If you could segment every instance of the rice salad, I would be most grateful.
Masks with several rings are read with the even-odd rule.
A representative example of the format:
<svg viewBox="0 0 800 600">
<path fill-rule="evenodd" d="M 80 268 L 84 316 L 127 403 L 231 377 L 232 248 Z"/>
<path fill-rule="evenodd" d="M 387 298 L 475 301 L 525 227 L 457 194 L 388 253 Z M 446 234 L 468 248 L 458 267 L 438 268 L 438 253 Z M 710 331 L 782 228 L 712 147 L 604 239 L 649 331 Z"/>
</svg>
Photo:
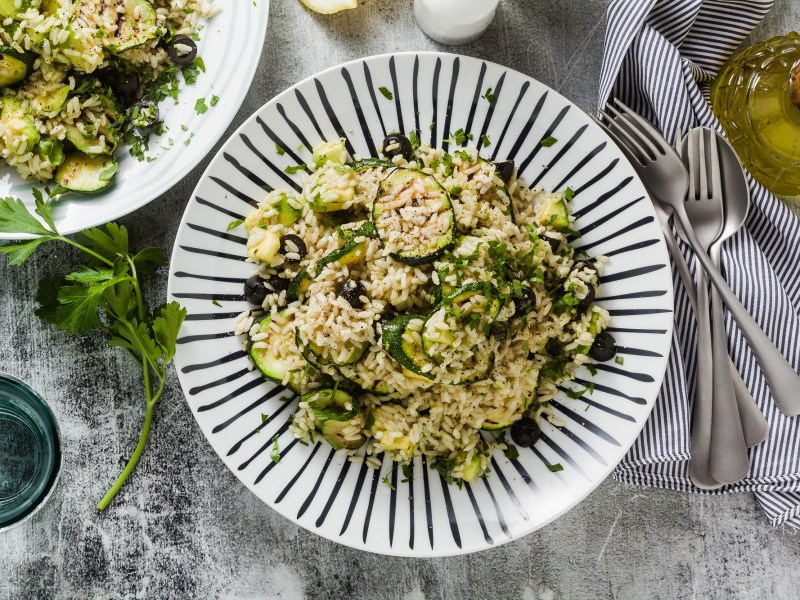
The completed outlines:
<svg viewBox="0 0 800 600">
<path fill-rule="evenodd" d="M 159 118 L 158 103 L 169 96 L 177 99 L 180 72 L 185 83 L 193 83 L 204 66 L 195 46 L 202 28 L 199 18 L 212 16 L 218 9 L 207 0 L 0 0 L 0 163 L 12 166 L 21 177 L 47 183 L 54 179 L 63 190 L 94 194 L 108 188 L 117 172 L 117 162 L 113 155 L 121 143 L 127 143 L 133 155 L 143 161 L 150 132 L 162 133 L 165 127 Z"/>
<path fill-rule="evenodd" d="M 271 191 L 246 220 L 228 225 L 246 229 L 248 259 L 256 269 L 245 284 L 245 299 L 258 306 L 237 316 L 235 327 L 252 362 L 266 377 L 301 394 L 290 428 L 298 439 L 310 444 L 320 435 L 338 450 L 378 468 L 381 452 L 402 463 L 422 454 L 450 482 L 462 483 L 488 473 L 493 449 L 515 450 L 504 435 L 508 429 L 515 443 L 529 447 L 539 438 L 541 418 L 558 422 L 548 402 L 558 394 L 558 385 L 573 378 L 579 364 L 613 357 L 614 341 L 604 330 L 609 320 L 608 312 L 593 302 L 604 259 L 577 253 L 568 242 L 574 233 L 569 212 L 570 189 L 550 194 L 540 187 L 529 189 L 515 176 L 513 162 L 494 163 L 480 157 L 475 148 L 462 148 L 450 153 L 392 134 L 383 142 L 382 157 L 349 157 L 344 139 L 315 147 L 300 193 L 287 190 Z"/>
</svg>

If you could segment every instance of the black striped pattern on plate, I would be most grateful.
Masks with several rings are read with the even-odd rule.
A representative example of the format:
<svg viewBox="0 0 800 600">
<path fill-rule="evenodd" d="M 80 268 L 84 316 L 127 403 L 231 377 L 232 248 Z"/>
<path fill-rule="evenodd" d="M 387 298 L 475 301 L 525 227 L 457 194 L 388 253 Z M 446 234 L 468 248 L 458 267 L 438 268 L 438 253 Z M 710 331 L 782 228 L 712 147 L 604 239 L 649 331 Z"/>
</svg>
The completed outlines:
<svg viewBox="0 0 800 600">
<path fill-rule="evenodd" d="M 169 294 L 187 306 L 189 315 L 181 333 L 176 361 L 188 403 L 213 447 L 245 485 L 284 516 L 321 535 L 355 547 L 386 554 L 428 556 L 470 552 L 497 545 L 540 527 L 575 505 L 608 475 L 632 444 L 652 409 L 669 353 L 672 325 L 672 284 L 663 240 L 642 186 L 615 147 L 580 110 L 549 88 L 519 73 L 480 60 L 440 53 L 383 55 L 346 64 L 306 80 L 273 99 L 239 129 L 215 158 L 191 199 L 179 231 L 172 260 Z M 625 362 L 597 365 L 596 376 L 584 369 L 568 388 L 581 389 L 592 381 L 595 392 L 577 400 L 565 394 L 553 404 L 558 421 L 544 424 L 542 440 L 512 461 L 500 453 L 493 457 L 491 474 L 460 488 L 446 483 L 420 456 L 406 472 L 383 456 L 381 470 L 346 461 L 323 442 L 307 447 L 293 438 L 287 427 L 294 405 L 290 392 L 250 371 L 239 340 L 232 335 L 234 315 L 249 308 L 242 298 L 242 283 L 250 274 L 240 230 L 227 231 L 228 222 L 247 215 L 269 189 L 299 186 L 300 174 L 288 176 L 284 169 L 309 161 L 311 148 L 322 140 L 344 136 L 351 154 L 375 155 L 387 132 L 415 130 L 424 142 L 454 150 L 453 132 L 461 128 L 486 157 L 514 160 L 526 182 L 556 191 L 569 186 L 575 191 L 573 206 L 582 235 L 574 245 L 610 258 L 597 296 L 612 315 L 612 329 Z M 559 141 L 546 148 L 539 141 L 551 135 Z M 393 93 L 390 100 L 376 90 L 384 86 Z M 271 458 L 276 447 L 281 455 L 278 463 Z"/>
</svg>

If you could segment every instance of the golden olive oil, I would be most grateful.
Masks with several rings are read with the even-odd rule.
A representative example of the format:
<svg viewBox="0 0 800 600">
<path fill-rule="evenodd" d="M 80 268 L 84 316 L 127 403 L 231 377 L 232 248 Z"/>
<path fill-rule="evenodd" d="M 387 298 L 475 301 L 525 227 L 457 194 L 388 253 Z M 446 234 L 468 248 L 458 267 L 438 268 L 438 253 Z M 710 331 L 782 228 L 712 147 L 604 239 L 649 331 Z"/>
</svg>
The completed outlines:
<svg viewBox="0 0 800 600">
<path fill-rule="evenodd" d="M 761 42 L 737 54 L 724 66 L 711 88 L 713 110 L 720 121 L 726 134 L 743 164 L 758 181 L 777 194 L 789 197 L 800 197 L 800 34 L 791 33 Z"/>
</svg>

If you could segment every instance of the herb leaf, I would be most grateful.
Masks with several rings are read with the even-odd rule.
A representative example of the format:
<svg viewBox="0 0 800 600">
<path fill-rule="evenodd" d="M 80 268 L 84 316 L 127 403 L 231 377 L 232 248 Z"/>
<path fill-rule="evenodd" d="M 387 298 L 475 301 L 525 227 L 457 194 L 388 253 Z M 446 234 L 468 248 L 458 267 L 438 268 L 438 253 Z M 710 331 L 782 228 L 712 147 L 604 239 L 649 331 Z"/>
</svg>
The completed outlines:
<svg viewBox="0 0 800 600">
<path fill-rule="evenodd" d="M 546 147 L 550 147 L 554 145 L 558 140 L 552 136 L 547 136 L 540 141 L 540 145 Z"/>
<path fill-rule="evenodd" d="M 379 90 L 382 95 L 389 100 L 393 100 L 393 95 L 391 91 L 386 87 L 382 85 L 379 89 Z"/>
<path fill-rule="evenodd" d="M 20 233 L 36 235 L 49 235 L 52 233 L 47 229 L 31 214 L 22 200 L 15 198 L 0 198 L 0 233 Z"/>
</svg>

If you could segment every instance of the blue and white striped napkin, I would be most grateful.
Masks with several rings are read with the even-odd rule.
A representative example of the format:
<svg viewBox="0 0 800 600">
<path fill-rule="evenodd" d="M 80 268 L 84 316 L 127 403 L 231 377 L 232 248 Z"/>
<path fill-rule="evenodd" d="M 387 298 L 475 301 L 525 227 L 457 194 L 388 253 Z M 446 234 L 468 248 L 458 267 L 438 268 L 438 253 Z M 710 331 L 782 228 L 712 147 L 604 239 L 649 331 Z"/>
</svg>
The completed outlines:
<svg viewBox="0 0 800 600">
<path fill-rule="evenodd" d="M 603 107 L 609 98 L 617 97 L 659 127 L 671 143 L 678 133 L 698 124 L 722 131 L 708 104 L 708 85 L 725 61 L 767 13 L 775 0 L 610 0 L 599 101 Z M 722 254 L 723 269 L 730 287 L 797 370 L 800 359 L 800 220 L 766 189 L 750 178 L 752 205 L 745 228 L 725 244 Z M 696 326 L 683 286 L 674 272 L 676 323 L 673 349 L 662 388 L 652 416 L 639 439 L 613 475 L 618 481 L 696 492 L 687 474 L 690 445 L 689 401 L 694 385 Z M 768 440 L 750 451 L 752 467 L 744 481 L 712 493 L 753 491 L 774 527 L 786 523 L 800 528 L 800 418 L 788 418 L 777 410 L 764 378 L 735 322 L 726 314 L 730 354 L 770 425 Z M 689 248 L 682 244 L 688 263 L 697 270 Z"/>
</svg>

